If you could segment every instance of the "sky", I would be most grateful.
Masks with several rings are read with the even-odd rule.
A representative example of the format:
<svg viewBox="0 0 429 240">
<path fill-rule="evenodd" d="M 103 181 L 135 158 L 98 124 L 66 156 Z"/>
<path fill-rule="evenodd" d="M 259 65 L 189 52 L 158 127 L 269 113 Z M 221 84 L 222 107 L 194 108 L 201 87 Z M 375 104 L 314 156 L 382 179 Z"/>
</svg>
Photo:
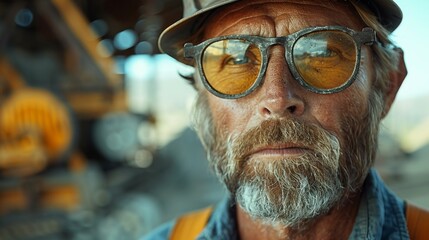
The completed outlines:
<svg viewBox="0 0 429 240">
<path fill-rule="evenodd" d="M 408 75 L 398 94 L 397 100 L 413 98 L 418 98 L 422 96 L 429 96 L 429 24 L 429 1 L 425 0 L 396 0 L 395 2 L 400 6 L 403 12 L 403 21 L 396 31 L 393 32 L 393 39 L 397 45 L 403 48 L 405 55 L 405 60 L 408 70 Z"/>
</svg>

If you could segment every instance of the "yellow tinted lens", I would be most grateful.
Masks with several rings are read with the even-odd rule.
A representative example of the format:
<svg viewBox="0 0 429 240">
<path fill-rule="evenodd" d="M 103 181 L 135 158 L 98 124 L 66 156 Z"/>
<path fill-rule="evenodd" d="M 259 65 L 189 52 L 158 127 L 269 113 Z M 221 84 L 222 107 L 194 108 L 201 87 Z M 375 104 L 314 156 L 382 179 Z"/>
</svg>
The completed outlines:
<svg viewBox="0 0 429 240">
<path fill-rule="evenodd" d="M 321 31 L 307 34 L 298 39 L 293 48 L 293 59 L 297 70 L 305 82 L 314 87 L 320 89 L 333 89 L 341 86 L 347 82 L 351 77 L 356 66 L 357 52 L 355 43 L 349 35 L 340 31 Z"/>
<path fill-rule="evenodd" d="M 225 40 L 221 40 L 213 43 L 208 46 L 203 53 L 202 66 L 205 77 L 212 88 L 221 93 L 230 95 L 241 94 L 250 89 L 257 79 L 261 66 L 261 53 L 257 46 L 244 40 L 232 39 Z"/>
</svg>

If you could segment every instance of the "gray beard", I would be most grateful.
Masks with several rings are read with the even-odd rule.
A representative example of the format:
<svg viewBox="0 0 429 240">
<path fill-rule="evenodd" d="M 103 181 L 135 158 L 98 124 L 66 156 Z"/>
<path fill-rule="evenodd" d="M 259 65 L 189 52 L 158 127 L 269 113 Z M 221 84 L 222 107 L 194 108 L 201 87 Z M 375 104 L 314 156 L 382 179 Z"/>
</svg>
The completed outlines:
<svg viewBox="0 0 429 240">
<path fill-rule="evenodd" d="M 270 121 L 263 122 L 260 126 L 245 133 L 226 133 L 216 128 L 210 115 L 206 97 L 201 93 L 194 109 L 193 118 L 194 126 L 208 152 L 208 159 L 214 171 L 220 180 L 224 184 L 241 208 L 256 220 L 266 224 L 300 228 L 312 219 L 328 212 L 342 200 L 355 191 L 361 186 L 372 164 L 376 147 L 376 138 L 378 131 L 378 121 L 374 124 L 374 118 L 378 113 L 369 114 L 361 119 L 346 118 L 343 129 L 346 137 L 344 146 L 340 146 L 339 140 L 333 135 L 317 126 L 304 124 L 294 120 Z M 273 161 L 261 159 L 248 158 L 246 154 L 254 147 L 258 145 L 281 143 L 292 142 L 302 144 L 312 150 L 298 157 L 288 158 Z"/>
<path fill-rule="evenodd" d="M 281 224 L 285 226 L 297 227 L 306 220 L 327 212 L 343 195 L 343 188 L 338 175 L 340 150 L 339 142 L 335 137 L 316 127 L 310 127 L 295 121 L 286 120 L 282 121 L 270 121 L 262 123 L 259 127 L 242 134 L 228 138 L 227 143 L 217 147 L 216 154 L 212 154 L 211 161 L 217 175 L 233 195 L 238 203 L 250 216 L 267 224 Z M 311 150 L 302 155 L 295 157 L 273 160 L 250 158 L 244 157 L 254 146 L 284 143 L 288 142 L 298 143 Z"/>
</svg>

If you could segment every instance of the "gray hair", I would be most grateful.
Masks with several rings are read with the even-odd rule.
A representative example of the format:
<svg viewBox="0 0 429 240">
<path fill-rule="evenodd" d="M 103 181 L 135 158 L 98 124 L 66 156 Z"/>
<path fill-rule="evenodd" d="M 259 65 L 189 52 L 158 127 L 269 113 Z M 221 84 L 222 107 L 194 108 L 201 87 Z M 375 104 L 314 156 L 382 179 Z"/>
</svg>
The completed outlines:
<svg viewBox="0 0 429 240">
<path fill-rule="evenodd" d="M 397 70 L 398 63 L 399 59 L 399 54 L 395 49 L 397 48 L 390 38 L 389 39 L 390 33 L 386 28 L 384 28 L 373 13 L 373 12 L 368 9 L 364 6 L 358 3 L 358 1 L 350 1 L 365 24 L 375 30 L 377 34 L 378 43 L 373 45 L 371 48 L 373 53 L 373 63 L 375 74 L 375 80 L 373 84 L 374 90 L 384 98 L 389 88 L 390 81 L 389 73 Z"/>
</svg>

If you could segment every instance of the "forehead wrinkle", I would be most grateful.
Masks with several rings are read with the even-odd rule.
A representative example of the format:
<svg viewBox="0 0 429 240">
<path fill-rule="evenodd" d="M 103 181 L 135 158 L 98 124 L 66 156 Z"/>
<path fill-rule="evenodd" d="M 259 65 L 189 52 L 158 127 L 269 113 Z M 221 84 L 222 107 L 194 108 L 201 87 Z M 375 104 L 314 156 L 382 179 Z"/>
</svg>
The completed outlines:
<svg viewBox="0 0 429 240">
<path fill-rule="evenodd" d="M 341 25 L 346 26 L 360 30 L 364 26 L 363 22 L 349 2 L 334 0 L 311 1 L 305 0 L 281 0 L 268 1 L 266 0 L 249 0 L 239 2 L 220 8 L 208 19 L 206 31 L 204 33 L 204 38 L 238 33 L 243 34 L 269 36 L 286 35 L 298 31 L 305 27 L 328 25 Z M 328 18 L 318 18 L 319 14 L 330 12 L 332 17 Z M 244 12 L 251 15 L 243 16 Z M 277 11 L 283 7 L 284 11 Z M 256 19 L 256 21 L 251 20 Z"/>
<path fill-rule="evenodd" d="M 314 1 L 290 2 L 282 2 L 288 4 L 293 4 L 292 9 L 298 8 L 302 11 L 291 11 L 283 12 L 275 16 L 276 30 L 280 33 L 288 29 L 289 33 L 293 33 L 302 29 L 302 28 L 315 26 L 338 25 L 350 27 L 360 31 L 365 25 L 353 6 L 347 2 L 334 0 L 330 0 L 328 1 L 319 1 L 315 3 Z M 327 18 L 320 18 L 320 14 L 317 14 L 323 12 L 328 12 L 335 17 Z M 280 7 L 281 6 L 273 5 L 270 7 L 271 12 Z M 286 29 L 282 26 L 286 24 Z M 300 29 L 296 27 L 300 25 Z M 305 12 L 301 9 L 306 9 Z"/>
<path fill-rule="evenodd" d="M 206 32 L 205 37 L 207 38 L 214 37 L 211 35 L 215 34 L 216 36 L 229 35 L 234 34 L 238 32 L 239 34 L 252 35 L 268 36 L 274 34 L 276 30 L 272 27 L 275 25 L 274 20 L 270 17 L 266 15 L 260 14 L 262 15 L 255 15 L 241 18 L 233 22 L 228 22 L 227 26 L 223 25 L 221 31 L 216 31 Z M 258 21 L 254 21 L 255 18 Z M 257 24 L 254 23 L 257 22 Z"/>
<path fill-rule="evenodd" d="M 256 8 L 254 4 L 250 5 L 244 5 L 244 6 L 232 4 L 232 6 L 228 6 L 220 9 L 215 12 L 207 21 L 206 30 L 210 28 L 211 32 L 205 31 L 204 35 L 206 38 L 215 35 L 219 36 L 222 35 L 229 31 L 238 31 L 242 34 L 257 35 L 267 35 L 275 30 L 273 27 L 275 23 L 274 19 L 270 15 L 270 10 L 267 9 L 266 5 L 261 3 L 256 5 L 262 5 L 257 7 Z M 251 11 L 251 15 L 247 15 L 243 16 L 242 11 L 249 13 Z M 258 21 L 251 21 L 255 19 Z M 212 32 L 216 32 L 215 34 Z"/>
<path fill-rule="evenodd" d="M 308 14 L 300 14 L 300 17 L 289 17 L 292 15 L 284 13 L 276 17 L 276 32 L 282 35 L 294 33 L 307 27 L 322 26 L 333 26 L 335 25 L 352 27 L 351 25 L 344 22 L 344 18 L 329 19 L 327 22 L 326 19 L 321 20 L 320 18 L 316 18 L 314 15 Z M 356 27 L 355 31 L 356 30 L 360 30 L 362 28 Z M 354 26 L 357 24 L 351 24 Z"/>
</svg>

